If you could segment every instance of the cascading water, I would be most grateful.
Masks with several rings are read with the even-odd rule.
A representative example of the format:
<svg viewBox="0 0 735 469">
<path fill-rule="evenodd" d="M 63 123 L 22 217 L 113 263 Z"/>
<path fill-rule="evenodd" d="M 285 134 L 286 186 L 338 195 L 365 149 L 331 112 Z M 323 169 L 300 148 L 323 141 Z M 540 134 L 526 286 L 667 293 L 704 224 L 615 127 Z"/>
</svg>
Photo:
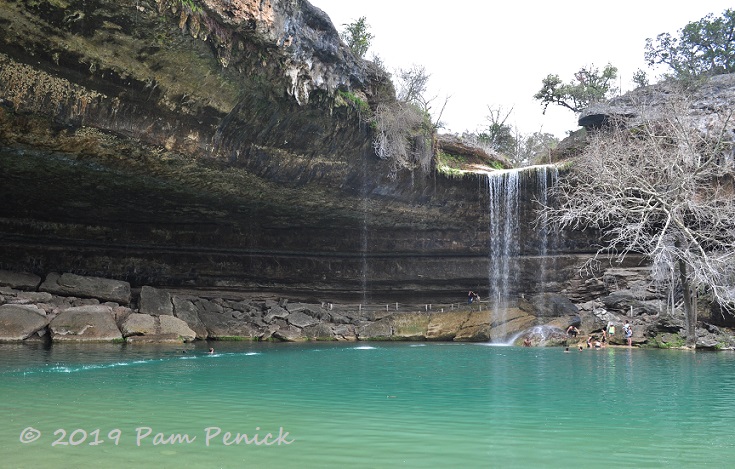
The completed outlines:
<svg viewBox="0 0 735 469">
<path fill-rule="evenodd" d="M 547 278 L 547 271 L 554 270 L 556 266 L 554 264 L 554 257 L 548 254 L 554 251 L 558 244 L 557 231 L 550 231 L 548 225 L 545 213 L 541 213 L 538 226 L 539 232 L 539 242 L 540 246 L 539 253 L 542 259 L 539 271 L 539 281 L 541 289 L 545 290 L 544 286 Z M 558 170 L 555 166 L 547 165 L 536 166 L 536 184 L 539 204 L 543 206 L 549 205 L 549 189 L 555 186 L 558 179 Z"/>
<path fill-rule="evenodd" d="M 512 331 L 508 330 L 508 309 L 516 306 L 518 290 L 520 278 L 521 236 L 522 200 L 536 198 L 537 202 L 544 205 L 549 202 L 548 191 L 556 182 L 558 175 L 557 168 L 548 164 L 517 169 L 497 171 L 488 174 L 489 244 L 488 291 L 489 307 L 493 315 L 495 343 L 507 343 L 507 338 Z M 524 245 L 540 256 L 539 277 L 535 280 L 542 291 L 545 283 L 547 270 L 553 269 L 553 265 L 549 265 L 549 251 L 553 250 L 555 242 L 542 218 L 536 233 L 536 247 L 528 246 L 529 240 L 524 239 Z M 524 220 L 524 223 L 533 223 L 534 220 Z"/>
<path fill-rule="evenodd" d="M 511 283 L 515 283 L 515 277 L 518 273 L 517 262 L 520 246 L 518 229 L 519 213 L 518 195 L 519 183 L 519 171 L 514 170 L 492 172 L 488 176 L 489 210 L 489 235 L 490 239 L 489 268 L 488 278 L 489 282 L 489 308 L 494 312 L 498 327 L 497 334 L 506 337 L 507 310 L 509 306 L 509 295 Z"/>
</svg>

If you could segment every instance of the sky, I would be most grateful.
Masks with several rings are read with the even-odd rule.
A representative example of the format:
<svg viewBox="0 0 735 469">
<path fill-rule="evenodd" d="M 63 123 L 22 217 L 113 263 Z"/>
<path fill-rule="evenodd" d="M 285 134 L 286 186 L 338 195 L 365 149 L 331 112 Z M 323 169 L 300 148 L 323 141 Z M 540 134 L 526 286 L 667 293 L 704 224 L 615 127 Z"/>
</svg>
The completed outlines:
<svg viewBox="0 0 735 469">
<path fill-rule="evenodd" d="M 639 68 L 647 71 L 653 83 L 664 69 L 650 70 L 644 60 L 645 40 L 666 32 L 678 37 L 678 30 L 710 13 L 720 17 L 725 8 L 733 8 L 732 0 L 673 1 L 669 0 L 619 0 L 612 2 L 592 2 L 588 0 L 517 0 L 499 1 L 455 0 L 448 2 L 417 0 L 372 0 L 360 2 L 347 0 L 309 0 L 312 4 L 327 12 L 338 31 L 364 15 L 374 37 L 366 58 L 378 55 L 388 71 L 423 66 L 430 75 L 428 96 L 436 96 L 434 109 L 438 110 L 448 95 L 448 101 L 441 119 L 446 127 L 439 132 L 458 133 L 481 130 L 488 125 L 489 108 L 512 112 L 507 123 L 524 135 L 539 131 L 551 133 L 560 138 L 578 128 L 576 115 L 563 107 L 550 105 L 545 115 L 539 101 L 532 99 L 547 75 L 555 74 L 568 83 L 582 66 L 596 66 L 601 70 L 608 62 L 618 68 L 618 87 L 624 92 L 633 89 L 632 76 Z"/>
</svg>

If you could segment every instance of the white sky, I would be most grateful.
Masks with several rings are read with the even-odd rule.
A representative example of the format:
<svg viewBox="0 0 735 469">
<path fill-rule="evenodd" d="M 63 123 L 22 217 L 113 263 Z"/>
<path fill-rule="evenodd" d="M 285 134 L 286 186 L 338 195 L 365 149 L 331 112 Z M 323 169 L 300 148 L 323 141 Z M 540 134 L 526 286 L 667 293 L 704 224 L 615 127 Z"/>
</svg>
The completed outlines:
<svg viewBox="0 0 735 469">
<path fill-rule="evenodd" d="M 558 74 L 565 83 L 572 80 L 574 72 L 583 66 L 594 65 L 601 69 L 609 62 L 619 69 L 619 86 L 624 92 L 633 88 L 632 76 L 639 68 L 648 71 L 652 82 L 658 74 L 648 69 L 644 60 L 645 39 L 666 32 L 677 35 L 678 29 L 711 13 L 719 17 L 726 8 L 733 8 L 733 0 L 619 0 L 611 2 L 583 0 L 508 0 L 502 1 L 454 0 L 450 2 L 409 0 L 309 0 L 328 14 L 339 32 L 346 25 L 365 15 L 374 39 L 366 57 L 379 56 L 390 72 L 416 64 L 424 66 L 430 75 L 428 96 L 438 95 L 434 108 L 439 108 L 445 96 L 451 96 L 441 120 L 447 125 L 443 132 L 475 131 L 487 126 L 488 106 L 513 111 L 508 123 L 524 134 L 541 130 L 561 137 L 578 128 L 575 114 L 559 106 L 550 106 L 543 116 L 541 104 L 532 97 L 541 87 L 542 79 L 551 73 Z"/>
</svg>

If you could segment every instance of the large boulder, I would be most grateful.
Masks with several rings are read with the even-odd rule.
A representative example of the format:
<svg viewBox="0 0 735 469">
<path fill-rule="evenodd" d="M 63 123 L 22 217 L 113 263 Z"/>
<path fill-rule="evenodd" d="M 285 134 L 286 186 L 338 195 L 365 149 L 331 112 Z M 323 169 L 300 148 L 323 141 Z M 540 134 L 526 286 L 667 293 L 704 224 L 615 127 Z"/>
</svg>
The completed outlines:
<svg viewBox="0 0 735 469">
<path fill-rule="evenodd" d="M 174 308 L 171 296 L 168 292 L 148 286 L 142 286 L 140 294 L 140 302 L 139 309 L 141 313 L 156 316 L 167 315 L 171 316 L 174 315 Z"/>
<path fill-rule="evenodd" d="M 187 323 L 188 327 L 196 333 L 196 337 L 203 340 L 208 338 L 208 333 L 207 329 L 200 319 L 198 313 L 198 309 L 195 305 L 192 300 L 178 296 L 172 296 L 172 303 L 174 307 L 174 316 L 181 319 Z"/>
<path fill-rule="evenodd" d="M 106 305 L 90 305 L 68 308 L 60 312 L 49 324 L 53 342 L 102 342 L 122 340 L 122 333 L 117 327 L 111 306 Z"/>
<path fill-rule="evenodd" d="M 187 323 L 180 319 L 169 315 L 155 316 L 137 313 L 133 313 L 126 318 L 121 327 L 121 331 L 129 343 L 155 343 L 172 342 L 177 343 L 193 341 L 196 337 L 196 333 L 188 327 Z"/>
<path fill-rule="evenodd" d="M 0 308 L 0 342 L 17 342 L 25 340 L 46 327 L 48 323 L 48 319 L 43 311 L 34 306 L 26 305 L 2 305 Z"/>
<path fill-rule="evenodd" d="M 0 286 L 4 286 L 20 290 L 36 290 L 41 283 L 41 278 L 35 274 L 14 272 L 5 270 L 0 270 Z"/>
<path fill-rule="evenodd" d="M 173 335 L 184 341 L 191 341 L 195 339 L 197 335 L 195 331 L 188 327 L 187 323 L 181 319 L 172 316 L 164 315 L 157 318 L 159 328 L 158 329 L 160 334 L 165 335 Z"/>
<path fill-rule="evenodd" d="M 151 335 L 157 333 L 156 319 L 152 316 L 147 314 L 131 313 L 122 323 L 120 329 L 122 333 L 123 337 L 127 337 L 141 335 Z"/>
<path fill-rule="evenodd" d="M 130 303 L 131 297 L 131 290 L 128 282 L 96 277 L 87 277 L 69 273 L 60 274 L 56 273 L 50 273 L 46 278 L 39 288 L 42 291 L 65 296 L 73 296 L 89 298 L 96 298 L 101 300 L 114 302 L 125 305 Z"/>
<path fill-rule="evenodd" d="M 541 293 L 543 294 L 533 295 L 524 301 L 519 301 L 519 308 L 528 313 L 540 318 L 550 318 L 566 316 L 572 316 L 578 314 L 578 308 L 566 297 L 562 295 L 551 293 Z"/>
<path fill-rule="evenodd" d="M 381 320 L 361 325 L 356 330 L 357 337 L 361 340 L 387 340 L 391 339 L 393 334 L 392 321 L 389 319 L 381 319 Z"/>
</svg>

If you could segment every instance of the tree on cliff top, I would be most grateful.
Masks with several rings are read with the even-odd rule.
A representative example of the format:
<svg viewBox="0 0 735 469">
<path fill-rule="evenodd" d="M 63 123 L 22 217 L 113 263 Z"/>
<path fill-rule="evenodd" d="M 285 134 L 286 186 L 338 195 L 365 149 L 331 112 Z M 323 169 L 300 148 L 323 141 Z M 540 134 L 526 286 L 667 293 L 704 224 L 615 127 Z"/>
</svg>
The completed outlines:
<svg viewBox="0 0 735 469">
<path fill-rule="evenodd" d="M 678 39 L 667 33 L 658 34 L 655 41 L 650 38 L 646 40 L 645 51 L 645 58 L 650 66 L 661 64 L 668 66 L 673 72 L 674 78 L 683 79 L 705 75 L 727 74 L 735 72 L 735 9 L 726 9 L 721 17 L 714 17 L 712 13 L 697 21 L 689 23 L 679 31 Z"/>
<path fill-rule="evenodd" d="M 361 58 L 364 58 L 372 43 L 374 36 L 369 30 L 370 26 L 367 24 L 366 17 L 362 16 L 357 20 L 347 24 L 344 24 L 345 28 L 340 35 L 342 39 L 355 55 Z"/>
<path fill-rule="evenodd" d="M 688 346 L 695 346 L 696 302 L 698 294 L 706 295 L 726 309 L 731 309 L 735 303 L 735 174 L 732 141 L 725 137 L 731 127 L 731 109 L 718 115 L 719 121 L 705 134 L 686 119 L 685 103 L 669 103 L 665 113 L 646 120 L 632 129 L 620 124 L 593 134 L 589 147 L 573 164 L 568 174 L 552 192 L 558 204 L 544 209 L 542 217 L 562 227 L 598 229 L 604 234 L 600 248 L 587 267 L 594 267 L 600 255 L 611 255 L 620 262 L 630 253 L 642 254 L 651 260 L 655 279 L 667 287 L 674 304 L 683 300 Z"/>
<path fill-rule="evenodd" d="M 556 104 L 578 113 L 591 103 L 604 100 L 618 91 L 615 85 L 618 69 L 608 63 L 602 71 L 593 65 L 588 67 L 583 67 L 574 74 L 574 79 L 565 84 L 557 74 L 551 74 L 542 80 L 542 88 L 534 95 L 534 99 L 541 101 L 545 113 L 549 104 Z"/>
</svg>

